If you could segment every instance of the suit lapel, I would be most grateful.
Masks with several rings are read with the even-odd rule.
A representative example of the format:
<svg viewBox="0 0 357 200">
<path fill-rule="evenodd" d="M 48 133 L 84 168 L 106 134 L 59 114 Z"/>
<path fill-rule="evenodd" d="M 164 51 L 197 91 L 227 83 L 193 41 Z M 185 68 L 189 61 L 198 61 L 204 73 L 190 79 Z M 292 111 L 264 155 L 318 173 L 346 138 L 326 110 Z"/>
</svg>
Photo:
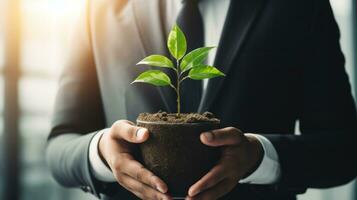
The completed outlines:
<svg viewBox="0 0 357 200">
<path fill-rule="evenodd" d="M 167 1 L 161 0 L 150 1 L 142 0 L 133 1 L 134 9 L 134 14 L 136 17 L 136 26 L 139 32 L 140 37 L 142 44 L 143 51 L 146 57 L 152 54 L 160 54 L 165 55 L 169 57 L 169 53 L 166 47 L 166 38 L 168 34 L 168 28 L 166 22 L 166 10 L 169 5 Z M 176 112 L 176 103 L 175 93 L 171 87 L 156 87 L 157 90 L 165 105 L 166 109 L 164 107 L 163 109 L 169 112 Z M 168 74 L 172 77 L 172 70 L 165 68 L 159 70 L 161 70 Z M 150 11 L 152 13 L 147 13 Z"/>
<path fill-rule="evenodd" d="M 171 13 L 172 14 L 168 15 L 168 9 L 173 7 L 172 6 L 172 2 L 161 0 L 159 4 L 160 6 L 160 17 L 159 15 L 162 38 L 164 46 L 165 53 L 163 54 L 170 58 L 170 54 L 166 46 L 166 40 L 168 36 L 174 21 L 173 16 L 176 16 Z M 176 112 L 177 108 L 176 107 L 176 92 L 170 87 L 158 87 L 159 91 L 162 98 L 165 103 L 168 112 L 172 113 Z M 162 69 L 171 77 L 171 80 L 174 80 L 175 74 L 171 69 L 166 68 Z M 167 24 L 167 21 L 172 22 L 172 24 Z"/>
<path fill-rule="evenodd" d="M 231 0 L 229 9 L 218 48 L 214 65 L 222 71 L 223 73 L 228 74 L 230 69 L 234 63 L 233 62 L 238 56 L 249 33 L 255 21 L 263 7 L 265 0 Z M 199 112 L 203 112 L 209 110 L 219 91 L 220 91 L 225 78 L 215 78 L 210 80 L 207 87 L 207 90 L 204 95 L 199 108 Z"/>
</svg>

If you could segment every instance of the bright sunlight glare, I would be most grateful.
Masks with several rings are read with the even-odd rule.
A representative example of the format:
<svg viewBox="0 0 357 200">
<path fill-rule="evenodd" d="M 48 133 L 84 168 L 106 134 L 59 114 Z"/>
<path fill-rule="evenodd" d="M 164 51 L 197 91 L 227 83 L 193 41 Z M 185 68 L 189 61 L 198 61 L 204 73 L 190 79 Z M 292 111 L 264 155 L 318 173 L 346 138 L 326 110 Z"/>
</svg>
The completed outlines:
<svg viewBox="0 0 357 200">
<path fill-rule="evenodd" d="M 38 12 L 51 16 L 69 16 L 78 13 L 78 12 L 81 8 L 81 6 L 83 2 L 83 0 L 23 0 L 23 11 L 28 12 Z"/>
</svg>

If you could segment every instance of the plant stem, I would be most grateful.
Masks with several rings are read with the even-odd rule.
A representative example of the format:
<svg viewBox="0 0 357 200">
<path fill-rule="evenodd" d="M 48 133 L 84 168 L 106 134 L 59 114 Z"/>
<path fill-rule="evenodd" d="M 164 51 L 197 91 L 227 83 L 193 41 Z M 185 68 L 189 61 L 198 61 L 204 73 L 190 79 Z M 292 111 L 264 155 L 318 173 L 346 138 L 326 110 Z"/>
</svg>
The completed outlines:
<svg viewBox="0 0 357 200">
<path fill-rule="evenodd" d="M 180 81 L 180 83 L 184 81 L 184 80 L 188 78 L 188 76 L 183 77 Z"/>
<path fill-rule="evenodd" d="M 176 65 L 177 69 L 176 67 L 177 71 L 176 69 L 177 81 L 176 91 L 177 97 L 177 117 L 180 117 L 180 112 L 181 114 L 180 107 L 180 81 L 181 83 L 180 79 L 180 75 L 179 60 L 177 60 L 177 67 Z"/>
</svg>

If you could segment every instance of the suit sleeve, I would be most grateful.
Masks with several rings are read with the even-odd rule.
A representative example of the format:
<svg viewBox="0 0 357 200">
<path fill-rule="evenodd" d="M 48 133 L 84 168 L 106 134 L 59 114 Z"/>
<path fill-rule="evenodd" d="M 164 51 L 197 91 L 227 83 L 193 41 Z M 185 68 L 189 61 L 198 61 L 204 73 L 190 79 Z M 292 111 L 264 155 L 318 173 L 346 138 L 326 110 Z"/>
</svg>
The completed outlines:
<svg viewBox="0 0 357 200">
<path fill-rule="evenodd" d="M 344 66 L 345 62 L 344 57 L 341 51 L 339 42 L 340 34 L 330 5 L 328 0 L 315 0 L 315 6 L 316 10 L 314 20 L 312 24 L 312 32 L 311 36 L 308 40 L 309 46 L 305 50 L 309 52 L 309 56 L 301 59 L 305 59 L 301 91 L 297 91 L 300 95 L 300 114 L 299 118 L 301 135 L 264 135 L 272 142 L 278 153 L 282 170 L 279 186 L 288 190 L 297 192 L 302 191 L 309 187 L 318 188 L 322 188 L 331 187 L 347 183 L 355 178 L 357 170 L 355 153 L 357 152 L 356 146 L 357 122 L 355 106 L 348 78 Z"/>
<path fill-rule="evenodd" d="M 69 46 L 65 68 L 60 78 L 59 89 L 57 95 L 51 129 L 48 139 L 48 143 L 46 151 L 47 162 L 54 177 L 60 184 L 69 187 L 81 187 L 83 190 L 95 192 L 95 181 L 89 170 L 88 150 L 90 142 L 96 131 L 105 128 L 105 120 L 95 65 L 91 47 L 89 25 L 87 16 L 88 8 L 86 8 L 77 24 L 73 36 L 73 40 Z"/>
</svg>

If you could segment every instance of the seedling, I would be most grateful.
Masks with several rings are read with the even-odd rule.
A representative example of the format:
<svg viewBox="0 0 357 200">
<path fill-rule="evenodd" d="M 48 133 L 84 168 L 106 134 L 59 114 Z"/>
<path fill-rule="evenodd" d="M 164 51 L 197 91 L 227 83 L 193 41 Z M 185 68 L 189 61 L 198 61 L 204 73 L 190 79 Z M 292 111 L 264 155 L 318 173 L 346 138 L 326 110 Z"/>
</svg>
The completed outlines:
<svg viewBox="0 0 357 200">
<path fill-rule="evenodd" d="M 180 116 L 181 111 L 180 108 L 180 87 L 181 83 L 187 79 L 200 80 L 212 78 L 220 76 L 224 76 L 226 75 L 213 66 L 210 66 L 203 63 L 207 57 L 210 50 L 216 47 L 204 47 L 198 48 L 186 54 L 187 46 L 186 38 L 184 34 L 180 28 L 176 25 L 174 25 L 168 37 L 167 44 L 170 53 L 174 59 L 175 63 L 170 59 L 162 55 L 151 55 L 145 58 L 136 65 L 147 65 L 155 67 L 168 68 L 174 70 L 176 75 L 176 85 L 173 84 L 170 78 L 167 74 L 160 70 L 148 70 L 140 74 L 132 83 L 137 83 L 139 82 L 151 84 L 157 86 L 169 86 L 175 90 L 177 97 L 177 116 Z"/>
</svg>

